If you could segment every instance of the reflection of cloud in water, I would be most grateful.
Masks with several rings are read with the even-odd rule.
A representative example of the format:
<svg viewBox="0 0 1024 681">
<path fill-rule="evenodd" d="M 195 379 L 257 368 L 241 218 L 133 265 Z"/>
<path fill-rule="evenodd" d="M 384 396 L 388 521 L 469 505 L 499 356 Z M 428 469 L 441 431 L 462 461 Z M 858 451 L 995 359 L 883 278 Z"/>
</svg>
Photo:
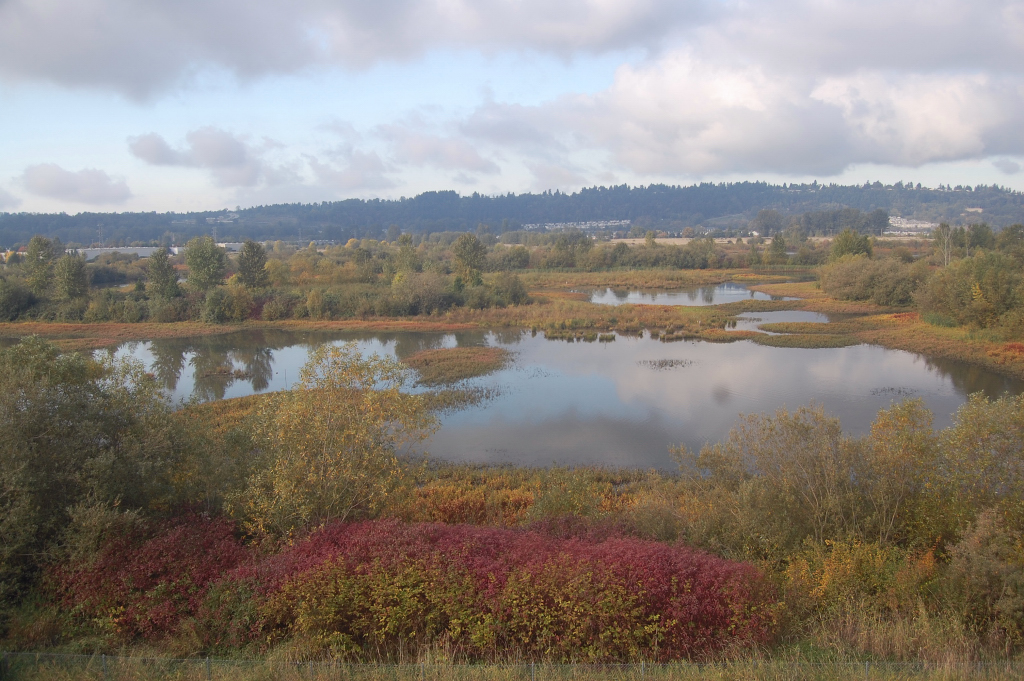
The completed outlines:
<svg viewBox="0 0 1024 681">
<path fill-rule="evenodd" d="M 666 444 L 679 440 L 679 430 L 668 428 L 664 416 L 652 412 L 643 420 L 610 417 L 594 418 L 582 415 L 573 408 L 547 419 L 532 421 L 527 429 L 517 420 L 506 420 L 498 413 L 487 425 L 463 427 L 453 431 L 440 430 L 427 445 L 431 456 L 448 460 L 482 463 L 507 463 L 542 466 L 553 464 L 592 465 L 637 468 L 669 468 L 673 466 Z"/>
<path fill-rule="evenodd" d="M 472 460 L 548 464 L 552 461 L 632 466 L 670 466 L 666 447 L 677 442 L 693 448 L 724 438 L 741 413 L 772 412 L 816 402 L 841 419 L 845 430 L 864 434 L 879 410 L 910 393 L 921 397 L 936 416 L 936 426 L 945 426 L 968 393 L 981 389 L 994 397 L 1007 387 L 1016 392 L 1024 391 L 1024 384 L 975 367 L 871 346 L 818 349 L 771 348 L 744 341 L 728 344 L 693 342 L 668 343 L 619 336 L 615 343 L 567 343 L 508 329 L 494 332 L 408 333 L 241 332 L 193 339 L 172 339 L 120 346 L 117 353 L 140 357 L 178 400 L 192 396 L 202 399 L 239 396 L 262 390 L 284 390 L 295 383 L 311 349 L 326 342 L 356 341 L 363 352 L 402 357 L 429 348 L 501 344 L 517 352 L 515 365 L 467 382 L 468 387 L 499 390 L 493 400 L 444 416 L 442 428 L 428 446 L 435 456 Z M 685 368 L 657 371 L 637 363 L 686 364 Z M 887 389 L 898 385 L 900 394 Z"/>
</svg>

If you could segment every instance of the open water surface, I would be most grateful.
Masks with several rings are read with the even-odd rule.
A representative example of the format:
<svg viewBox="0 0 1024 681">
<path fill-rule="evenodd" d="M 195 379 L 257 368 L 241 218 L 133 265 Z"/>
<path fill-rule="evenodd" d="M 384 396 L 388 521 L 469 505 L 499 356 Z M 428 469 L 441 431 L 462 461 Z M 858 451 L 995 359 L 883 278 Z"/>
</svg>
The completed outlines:
<svg viewBox="0 0 1024 681">
<path fill-rule="evenodd" d="M 732 282 L 727 282 L 718 285 L 695 287 L 675 291 L 639 290 L 623 290 L 608 288 L 596 290 L 591 295 L 590 302 L 605 305 L 639 304 L 644 305 L 693 306 L 705 306 L 750 300 L 793 300 L 793 298 L 786 298 L 749 290 L 745 285 Z"/>
<path fill-rule="evenodd" d="M 772 348 L 745 341 L 731 343 L 667 342 L 619 335 L 613 343 L 571 343 L 515 330 L 444 333 L 324 333 L 277 331 L 236 332 L 219 336 L 126 343 L 111 352 L 140 359 L 158 377 L 175 400 L 210 400 L 284 389 L 295 383 L 311 349 L 322 343 L 357 342 L 362 350 L 401 358 L 427 348 L 488 345 L 504 347 L 515 354 L 515 361 L 505 369 L 465 384 L 493 389 L 496 396 L 472 407 L 443 416 L 441 428 L 426 445 L 432 457 L 456 461 L 534 465 L 605 465 L 617 467 L 673 468 L 667 447 L 679 443 L 694 448 L 723 439 L 740 415 L 795 408 L 814 402 L 841 419 L 846 432 L 865 434 L 878 410 L 904 398 L 921 398 L 935 414 L 936 426 L 945 427 L 969 393 L 981 391 L 992 397 L 1024 393 L 1024 383 L 971 365 L 867 345 L 821 349 Z M 746 314 L 753 326 L 771 321 L 825 321 L 802 311 Z"/>
</svg>

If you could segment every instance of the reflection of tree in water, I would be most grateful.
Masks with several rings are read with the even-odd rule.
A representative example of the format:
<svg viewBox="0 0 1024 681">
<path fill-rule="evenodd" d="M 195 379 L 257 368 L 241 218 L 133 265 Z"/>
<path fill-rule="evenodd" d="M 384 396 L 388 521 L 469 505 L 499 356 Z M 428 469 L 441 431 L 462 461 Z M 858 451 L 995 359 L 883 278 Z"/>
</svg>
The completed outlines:
<svg viewBox="0 0 1024 681">
<path fill-rule="evenodd" d="M 396 357 L 402 359 L 420 351 L 443 347 L 450 342 L 453 335 L 448 333 L 300 332 L 281 330 L 259 330 L 199 337 L 155 340 L 149 343 L 149 351 L 153 358 L 152 371 L 165 389 L 171 392 L 176 390 L 187 361 L 193 370 L 194 387 L 192 398 L 202 401 L 223 399 L 227 389 L 237 381 L 247 381 L 254 392 L 260 392 L 268 389 L 273 378 L 275 351 L 291 347 L 303 347 L 308 353 L 324 343 L 343 341 L 394 343 Z M 460 347 L 484 346 L 489 332 L 473 330 L 454 334 L 456 345 Z M 507 344 L 518 343 L 522 332 L 518 329 L 504 329 L 492 332 L 498 343 Z M 138 345 L 124 345 L 120 348 L 134 354 Z M 299 367 L 294 367 L 296 380 Z M 287 371 L 293 367 L 283 367 Z"/>
<path fill-rule="evenodd" d="M 629 292 L 628 290 L 622 290 L 606 289 L 611 292 L 616 299 L 620 301 L 624 301 L 628 300 Z"/>
<path fill-rule="evenodd" d="M 244 365 L 247 378 L 251 383 L 254 392 L 261 392 L 267 389 L 273 373 L 273 350 L 267 347 L 251 348 L 246 347 L 234 350 L 231 355 L 234 360 Z"/>
<path fill-rule="evenodd" d="M 223 399 L 226 389 L 235 381 L 234 370 L 234 364 L 230 356 L 232 347 L 215 342 L 202 342 L 207 339 L 200 339 L 192 348 L 194 353 L 190 363 L 193 367 L 194 375 L 193 397 L 203 401 Z"/>
<path fill-rule="evenodd" d="M 483 331 L 459 331 L 454 334 L 457 347 L 481 347 L 487 345 L 487 332 Z"/>
<path fill-rule="evenodd" d="M 697 300 L 698 296 L 700 293 L 700 289 L 687 289 L 685 292 L 689 301 L 693 302 Z"/>
<path fill-rule="evenodd" d="M 448 334 L 440 333 L 408 334 L 402 333 L 377 336 L 383 342 L 389 342 L 394 341 L 395 354 L 398 360 L 402 360 L 420 351 L 440 348 L 444 346 Z"/>
<path fill-rule="evenodd" d="M 716 287 L 712 286 L 706 287 L 701 287 L 700 292 L 702 301 L 705 305 L 709 305 L 713 304 L 716 290 Z"/>
<path fill-rule="evenodd" d="M 512 345 L 517 344 L 522 341 L 523 330 L 516 328 L 504 328 L 493 330 L 492 332 L 494 339 L 498 344 L 505 345 Z"/>
<path fill-rule="evenodd" d="M 966 395 L 981 392 L 991 399 L 995 399 L 1005 394 L 1018 395 L 1024 393 L 1024 381 L 1009 377 L 1000 375 L 981 367 L 953 360 L 938 358 L 925 358 L 926 366 L 937 371 L 943 376 L 949 378 L 959 393 Z"/>
<path fill-rule="evenodd" d="M 154 341 L 150 343 L 149 349 L 153 359 L 151 370 L 163 388 L 172 392 L 177 388 L 177 384 L 185 365 L 185 355 L 188 351 L 189 341 L 182 339 L 168 339 L 166 340 Z"/>
</svg>

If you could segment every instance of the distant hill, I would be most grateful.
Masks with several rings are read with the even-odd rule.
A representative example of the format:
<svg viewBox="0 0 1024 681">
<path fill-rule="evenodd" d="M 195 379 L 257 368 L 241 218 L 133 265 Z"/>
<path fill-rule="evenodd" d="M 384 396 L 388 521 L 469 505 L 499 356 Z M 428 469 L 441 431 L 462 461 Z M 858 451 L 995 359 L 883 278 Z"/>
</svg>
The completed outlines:
<svg viewBox="0 0 1024 681">
<path fill-rule="evenodd" d="M 691 186 L 593 187 L 572 194 L 558 193 L 459 196 L 455 191 L 430 192 L 397 200 L 352 200 L 307 204 L 281 204 L 240 210 L 187 213 L 160 213 L 0 214 L 0 246 L 24 245 L 35 233 L 58 238 L 66 243 L 91 244 L 95 243 L 124 244 L 157 240 L 182 243 L 194 235 L 216 233 L 218 240 L 346 240 L 352 237 L 381 237 L 392 224 L 407 232 L 467 231 L 484 222 L 499 231 L 533 225 L 621 221 L 673 231 L 687 227 L 726 228 L 743 226 L 762 209 L 774 209 L 785 215 L 850 207 L 866 212 L 882 208 L 894 216 L 934 222 L 964 223 L 985 221 L 996 229 L 1024 221 L 1024 193 L 994 186 L 921 188 L 907 184 L 850 186 L 809 184 L 773 185 L 761 182 L 705 183 Z"/>
</svg>

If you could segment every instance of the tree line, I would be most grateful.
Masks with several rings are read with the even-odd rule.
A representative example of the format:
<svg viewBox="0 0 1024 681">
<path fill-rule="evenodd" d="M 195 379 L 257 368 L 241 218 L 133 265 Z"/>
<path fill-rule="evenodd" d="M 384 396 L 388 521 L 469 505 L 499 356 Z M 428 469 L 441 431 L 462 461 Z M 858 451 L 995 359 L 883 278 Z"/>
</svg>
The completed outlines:
<svg viewBox="0 0 1024 681">
<path fill-rule="evenodd" d="M 193 237 L 209 233 L 214 223 L 222 241 L 243 239 L 301 241 L 312 239 L 346 242 L 349 238 L 383 238 L 391 225 L 404 232 L 472 231 L 481 222 L 503 231 L 534 225 L 611 221 L 627 221 L 647 228 L 680 230 L 688 226 L 714 228 L 714 221 L 722 219 L 739 224 L 751 220 L 760 209 L 771 209 L 787 215 L 833 210 L 838 206 L 870 213 L 876 209 L 928 221 L 963 222 L 980 208 L 987 223 L 1000 227 L 1024 221 L 1024 194 L 996 186 L 923 188 L 918 184 L 898 182 L 887 186 L 877 182 L 858 186 L 807 184 L 774 185 L 763 182 L 703 183 L 685 187 L 668 185 L 592 187 L 573 193 L 551 192 L 484 196 L 477 194 L 462 197 L 453 191 L 427 192 L 414 197 L 391 200 L 378 199 L 262 206 L 243 209 L 186 213 L 100 213 L 60 214 L 0 213 L 0 243 L 9 246 L 25 245 L 35 233 L 77 244 L 183 243 Z"/>
</svg>

